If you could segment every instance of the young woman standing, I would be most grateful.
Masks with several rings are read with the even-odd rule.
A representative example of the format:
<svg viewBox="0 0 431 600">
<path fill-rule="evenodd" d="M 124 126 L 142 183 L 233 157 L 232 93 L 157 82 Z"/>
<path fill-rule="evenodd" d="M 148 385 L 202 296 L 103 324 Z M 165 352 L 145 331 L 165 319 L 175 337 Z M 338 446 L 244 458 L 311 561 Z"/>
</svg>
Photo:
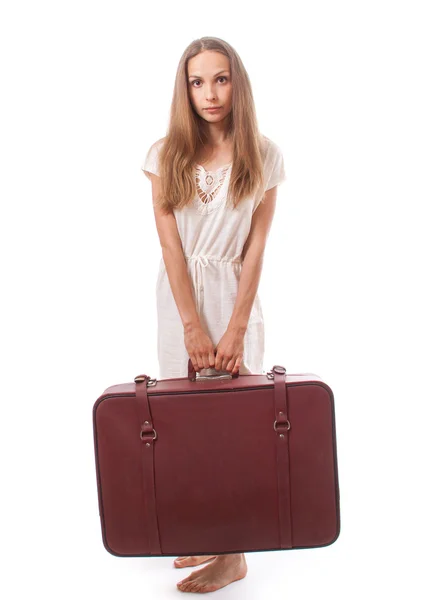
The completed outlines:
<svg viewBox="0 0 431 600">
<path fill-rule="evenodd" d="M 264 324 L 258 289 L 266 243 L 275 210 L 277 186 L 286 179 L 282 152 L 276 144 L 259 132 L 250 82 L 242 61 L 230 44 L 218 38 L 204 37 L 192 42 L 184 52 L 178 67 L 167 136 L 152 144 L 141 169 L 151 179 L 154 214 L 162 251 L 156 290 L 157 297 L 159 378 L 187 377 L 189 357 L 199 374 L 240 373 L 263 373 Z M 209 562 L 207 566 L 194 572 L 177 585 L 181 591 L 204 593 L 216 590 L 244 577 L 248 571 L 244 553 L 178 558 L 174 563 L 177 568 Z"/>
</svg>

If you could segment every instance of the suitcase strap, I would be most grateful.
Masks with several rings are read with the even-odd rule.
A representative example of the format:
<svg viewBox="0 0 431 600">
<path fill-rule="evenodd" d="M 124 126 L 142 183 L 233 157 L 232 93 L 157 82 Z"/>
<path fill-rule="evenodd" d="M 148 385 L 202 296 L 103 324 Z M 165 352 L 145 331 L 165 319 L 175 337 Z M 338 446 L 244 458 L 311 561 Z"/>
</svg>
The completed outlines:
<svg viewBox="0 0 431 600">
<path fill-rule="evenodd" d="M 283 366 L 275 365 L 272 370 L 274 381 L 274 401 L 276 418 L 274 424 L 274 429 L 277 434 L 277 439 L 276 443 L 277 449 L 278 494 L 279 504 L 279 518 L 280 548 L 292 548 L 292 522 L 291 507 L 290 464 L 289 437 L 288 432 L 291 426 L 287 417 L 289 413 L 288 396 L 288 392 L 285 378 L 286 370 Z"/>
<path fill-rule="evenodd" d="M 160 535 L 158 526 L 155 491 L 154 456 L 154 442 L 157 438 L 156 432 L 153 426 L 152 417 L 149 404 L 147 390 L 147 381 L 151 378 L 146 375 L 140 375 L 135 378 L 138 415 L 141 426 L 140 437 L 142 441 L 142 446 L 143 486 L 145 497 L 146 523 L 148 523 L 148 545 L 150 554 L 161 555 Z"/>
<path fill-rule="evenodd" d="M 287 417 L 289 413 L 288 394 L 285 378 L 286 369 L 276 364 L 271 371 L 274 381 L 274 404 L 275 414 L 274 429 L 277 435 L 277 464 L 278 482 L 279 516 L 280 549 L 292 548 L 292 518 L 291 511 L 289 439 L 288 432 L 291 426 Z M 143 485 L 146 498 L 145 507 L 148 526 L 148 545 L 150 554 L 162 555 L 156 505 L 154 463 L 154 442 L 157 438 L 157 434 L 154 428 L 149 403 L 147 389 L 147 381 L 151 379 L 148 375 L 140 375 L 135 378 L 136 388 L 136 405 L 141 426 L 140 436 L 142 443 Z"/>
</svg>

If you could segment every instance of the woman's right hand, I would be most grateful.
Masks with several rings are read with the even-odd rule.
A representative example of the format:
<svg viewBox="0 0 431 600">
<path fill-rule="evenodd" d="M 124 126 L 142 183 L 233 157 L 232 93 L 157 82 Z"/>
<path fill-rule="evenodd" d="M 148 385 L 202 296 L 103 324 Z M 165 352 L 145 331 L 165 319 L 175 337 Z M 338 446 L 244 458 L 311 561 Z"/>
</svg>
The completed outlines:
<svg viewBox="0 0 431 600">
<path fill-rule="evenodd" d="M 215 347 L 210 338 L 203 329 L 201 325 L 193 325 L 184 328 L 184 338 L 185 346 L 196 372 L 202 369 L 207 369 L 215 366 Z"/>
</svg>

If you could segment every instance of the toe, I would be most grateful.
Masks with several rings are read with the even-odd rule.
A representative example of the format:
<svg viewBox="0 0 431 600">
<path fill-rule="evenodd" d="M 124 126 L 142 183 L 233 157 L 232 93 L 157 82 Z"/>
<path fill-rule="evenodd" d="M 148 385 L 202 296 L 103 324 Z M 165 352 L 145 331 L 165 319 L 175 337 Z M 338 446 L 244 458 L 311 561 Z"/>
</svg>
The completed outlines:
<svg viewBox="0 0 431 600">
<path fill-rule="evenodd" d="M 187 581 L 182 588 L 185 591 L 190 592 L 192 587 L 193 587 L 194 583 L 190 581 Z"/>
<path fill-rule="evenodd" d="M 177 586 L 184 590 L 184 589 L 188 589 L 188 588 L 193 581 L 191 578 L 191 576 L 188 576 L 188 577 L 184 579 L 177 583 Z"/>
<path fill-rule="evenodd" d="M 183 557 L 175 559 L 174 564 L 175 567 L 181 567 L 183 566 L 185 561 L 184 558 L 186 557 Z"/>
</svg>

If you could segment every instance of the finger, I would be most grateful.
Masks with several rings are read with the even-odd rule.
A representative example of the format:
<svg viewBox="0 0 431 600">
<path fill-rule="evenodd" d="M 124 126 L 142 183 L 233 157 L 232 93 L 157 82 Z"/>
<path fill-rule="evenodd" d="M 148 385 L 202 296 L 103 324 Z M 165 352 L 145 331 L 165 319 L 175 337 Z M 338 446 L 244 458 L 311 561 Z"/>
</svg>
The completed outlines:
<svg viewBox="0 0 431 600">
<path fill-rule="evenodd" d="M 242 362 L 242 358 L 238 358 L 236 362 L 233 370 L 232 373 L 233 374 L 239 373 L 239 370 Z"/>
<path fill-rule="evenodd" d="M 199 371 L 199 367 L 197 362 L 196 357 L 194 354 L 191 354 L 190 356 L 191 362 L 192 360 L 193 367 L 195 371 L 195 372 Z"/>
<path fill-rule="evenodd" d="M 226 365 L 226 370 L 231 372 L 234 367 L 235 363 L 235 359 L 233 358 L 231 359 L 230 359 Z"/>
<path fill-rule="evenodd" d="M 200 353 L 199 358 L 202 365 L 202 368 L 208 369 L 209 367 L 208 356 L 208 352 L 205 350 L 204 350 Z"/>
<path fill-rule="evenodd" d="M 221 370 L 222 358 L 221 354 L 217 352 L 217 349 L 216 351 L 214 365 L 215 363 L 215 369 L 220 370 Z"/>
<path fill-rule="evenodd" d="M 209 366 L 212 367 L 216 366 L 215 365 L 215 356 L 214 351 L 211 350 L 208 355 Z"/>
<path fill-rule="evenodd" d="M 222 370 L 229 370 L 228 367 L 228 365 L 232 363 L 233 365 L 232 359 L 229 357 L 224 357 L 223 361 L 222 362 Z"/>
<path fill-rule="evenodd" d="M 209 361 L 208 354 L 204 353 L 202 356 L 202 359 L 205 370 L 209 368 Z"/>
</svg>

